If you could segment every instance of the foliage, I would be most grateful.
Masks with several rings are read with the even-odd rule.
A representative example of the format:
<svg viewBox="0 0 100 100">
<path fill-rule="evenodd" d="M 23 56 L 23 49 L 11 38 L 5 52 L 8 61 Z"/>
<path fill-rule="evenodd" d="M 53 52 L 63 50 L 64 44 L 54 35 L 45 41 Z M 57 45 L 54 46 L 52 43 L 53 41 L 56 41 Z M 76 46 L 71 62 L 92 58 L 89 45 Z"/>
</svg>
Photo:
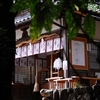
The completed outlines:
<svg viewBox="0 0 100 100">
<path fill-rule="evenodd" d="M 68 40 L 71 40 L 72 39 L 78 34 L 79 28 L 78 24 L 76 22 L 73 17 L 72 13 L 70 13 L 70 9 L 68 9 L 65 15 L 65 20 L 68 25 Z M 76 16 L 77 18 L 79 23 L 81 23 L 81 16 L 77 15 Z"/>
<path fill-rule="evenodd" d="M 90 35 L 88 36 L 92 39 L 94 38 L 95 26 L 94 28 L 95 23 L 94 19 L 92 19 L 94 18 L 89 15 L 87 15 L 84 21 L 84 30 L 86 31 L 87 35 Z"/>
<path fill-rule="evenodd" d="M 83 85 L 79 84 L 81 83 L 75 82 L 74 82 L 73 85 L 74 88 L 77 88 Z"/>
<path fill-rule="evenodd" d="M 34 39 L 38 38 L 43 28 L 44 28 L 48 31 L 51 31 L 53 22 L 54 19 L 58 19 L 62 17 L 65 18 L 65 21 L 68 27 L 67 26 L 68 30 L 68 39 L 70 40 L 75 37 L 78 33 L 79 30 L 82 23 L 82 17 L 80 15 L 76 14 L 75 15 L 75 10 L 80 11 L 82 12 L 87 10 L 88 2 L 87 0 L 60 0 L 60 2 L 57 6 L 53 1 L 54 0 L 17 0 L 17 2 L 13 4 L 12 9 L 11 7 L 11 11 L 15 12 L 19 12 L 28 8 L 30 8 L 31 20 L 30 31 L 30 35 L 32 39 Z M 86 15 L 88 16 L 84 18 L 86 18 L 84 23 L 82 24 L 84 24 L 84 28 L 88 36 L 93 39 L 94 38 L 95 30 L 95 22 L 91 15 Z M 89 0 L 89 2 L 93 2 L 95 0 Z"/>
</svg>

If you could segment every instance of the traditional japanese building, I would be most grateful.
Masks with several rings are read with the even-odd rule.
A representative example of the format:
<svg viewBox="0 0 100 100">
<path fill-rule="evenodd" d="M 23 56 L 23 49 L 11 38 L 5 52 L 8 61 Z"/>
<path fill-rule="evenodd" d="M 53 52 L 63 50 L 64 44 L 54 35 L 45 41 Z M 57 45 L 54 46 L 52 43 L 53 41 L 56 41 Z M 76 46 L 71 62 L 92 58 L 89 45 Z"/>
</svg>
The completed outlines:
<svg viewBox="0 0 100 100">
<path fill-rule="evenodd" d="M 49 88 L 47 89 L 56 88 L 62 89 L 60 88 L 66 88 L 66 82 L 70 82 L 70 86 L 73 87 L 73 83 L 74 81 L 79 79 L 81 77 L 77 76 L 79 75 L 85 78 L 85 79 L 92 80 L 90 83 L 92 86 L 97 79 L 94 77 L 98 76 L 100 79 L 100 63 L 97 62 L 97 58 L 99 53 L 99 49 L 93 42 L 89 41 L 83 32 L 80 29 L 79 33 L 76 38 L 75 38 L 69 42 L 66 42 L 65 31 L 65 30 L 55 25 L 52 26 L 52 30 L 50 33 L 46 32 L 43 28 L 41 35 L 37 40 L 33 41 L 30 40 L 30 35 L 29 37 L 30 31 L 29 32 L 30 27 L 31 17 L 29 11 L 29 9 L 26 10 L 21 12 L 17 15 L 15 19 L 16 33 L 16 53 L 17 53 L 15 57 L 15 66 L 14 79 L 13 81 L 15 85 L 16 83 L 18 87 L 22 87 L 24 88 L 19 88 L 19 91 L 23 91 L 21 96 L 25 95 L 23 90 L 26 86 L 29 93 L 29 95 L 25 94 L 31 97 L 30 95 L 31 93 L 34 89 L 34 85 L 36 81 L 34 76 L 38 76 L 38 81 L 39 89 L 44 88 Z M 100 40 L 99 31 L 100 31 L 99 26 L 100 22 L 96 20 L 96 31 L 94 39 L 94 41 L 98 46 Z M 54 63 L 57 58 L 60 58 L 62 62 L 62 66 L 58 69 L 55 69 L 54 64 Z M 56 23 L 61 24 L 59 20 L 57 22 L 55 19 Z M 67 51 L 67 55 L 66 57 L 66 53 Z M 15 89 L 16 91 L 16 86 Z"/>
</svg>

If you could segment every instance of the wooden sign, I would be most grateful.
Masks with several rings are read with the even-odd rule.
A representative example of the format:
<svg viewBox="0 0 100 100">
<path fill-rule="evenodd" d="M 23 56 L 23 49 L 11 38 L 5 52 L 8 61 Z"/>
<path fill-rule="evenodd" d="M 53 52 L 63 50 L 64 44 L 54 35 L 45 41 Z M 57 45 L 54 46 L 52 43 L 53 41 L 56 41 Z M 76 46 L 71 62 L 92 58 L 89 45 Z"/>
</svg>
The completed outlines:
<svg viewBox="0 0 100 100">
<path fill-rule="evenodd" d="M 76 37 L 76 39 L 75 37 L 72 41 L 71 39 L 70 46 L 70 51 L 71 49 L 70 56 L 70 60 L 74 68 L 84 70 L 88 70 L 88 63 L 87 50 L 87 39 L 85 38 Z"/>
<path fill-rule="evenodd" d="M 32 55 L 33 44 L 32 46 L 31 42 L 27 47 L 28 52 L 28 56 Z"/>
<path fill-rule="evenodd" d="M 22 57 L 26 57 L 27 55 L 27 46 L 23 46 L 22 49 Z"/>
<path fill-rule="evenodd" d="M 47 51 L 48 52 L 49 52 L 53 50 L 53 40 L 47 40 L 47 49 L 46 47 Z"/>
<path fill-rule="evenodd" d="M 60 48 L 60 38 L 56 38 L 54 39 L 53 50 L 59 50 Z"/>
<path fill-rule="evenodd" d="M 16 50 L 15 58 L 16 57 L 17 58 L 21 58 L 21 47 L 18 47 Z"/>
<path fill-rule="evenodd" d="M 45 53 L 46 51 L 46 41 L 42 41 L 44 42 L 40 42 L 40 53 Z"/>
<path fill-rule="evenodd" d="M 36 45 L 35 43 L 33 47 L 35 48 L 33 48 L 34 52 L 34 54 L 39 54 L 39 43 L 36 43 Z"/>
</svg>

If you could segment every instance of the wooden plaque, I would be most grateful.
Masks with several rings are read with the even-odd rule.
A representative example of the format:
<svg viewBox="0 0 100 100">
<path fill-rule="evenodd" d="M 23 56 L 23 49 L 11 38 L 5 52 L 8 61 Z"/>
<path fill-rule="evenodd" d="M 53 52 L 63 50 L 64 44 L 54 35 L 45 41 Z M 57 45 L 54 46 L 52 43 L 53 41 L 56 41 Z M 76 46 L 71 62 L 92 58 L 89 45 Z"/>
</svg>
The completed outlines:
<svg viewBox="0 0 100 100">
<path fill-rule="evenodd" d="M 70 49 L 70 61 L 73 66 L 75 69 L 84 70 L 88 70 L 88 61 L 87 48 L 87 39 L 85 38 L 78 37 L 74 38 L 72 41 L 71 39 L 69 47 Z"/>
</svg>

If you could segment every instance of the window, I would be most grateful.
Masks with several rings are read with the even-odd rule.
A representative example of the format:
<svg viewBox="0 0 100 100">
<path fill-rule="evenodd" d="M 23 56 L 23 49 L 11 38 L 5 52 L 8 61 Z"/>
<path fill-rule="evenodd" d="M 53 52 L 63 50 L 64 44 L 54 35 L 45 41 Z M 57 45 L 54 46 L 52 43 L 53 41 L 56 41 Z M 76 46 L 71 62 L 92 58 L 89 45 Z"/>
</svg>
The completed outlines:
<svg viewBox="0 0 100 100">
<path fill-rule="evenodd" d="M 97 62 L 97 58 L 99 51 L 97 46 L 91 43 L 89 43 L 90 47 L 89 48 L 89 65 L 90 69 L 100 69 L 100 64 Z"/>
</svg>

